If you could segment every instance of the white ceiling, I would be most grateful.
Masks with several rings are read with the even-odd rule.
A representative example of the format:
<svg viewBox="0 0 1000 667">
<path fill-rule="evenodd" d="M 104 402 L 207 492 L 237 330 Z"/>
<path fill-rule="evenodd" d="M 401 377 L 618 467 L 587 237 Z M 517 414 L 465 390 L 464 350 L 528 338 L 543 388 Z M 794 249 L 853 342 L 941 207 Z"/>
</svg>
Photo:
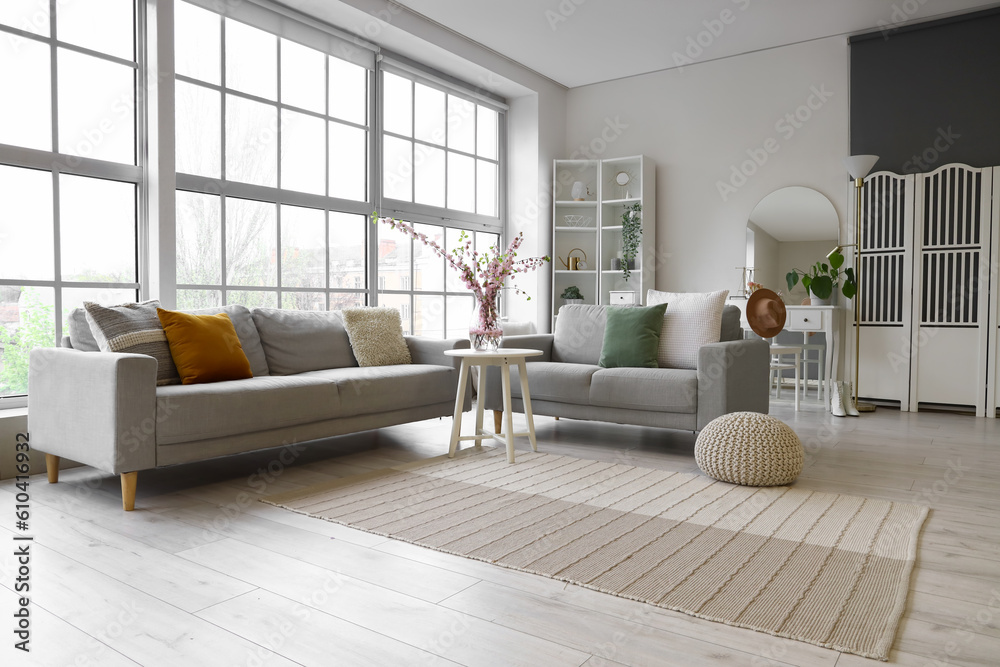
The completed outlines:
<svg viewBox="0 0 1000 667">
<path fill-rule="evenodd" d="M 574 87 L 826 37 L 853 34 L 965 12 L 998 4 L 981 0 L 421 0 L 395 0 L 399 4 L 565 86 Z"/>
</svg>

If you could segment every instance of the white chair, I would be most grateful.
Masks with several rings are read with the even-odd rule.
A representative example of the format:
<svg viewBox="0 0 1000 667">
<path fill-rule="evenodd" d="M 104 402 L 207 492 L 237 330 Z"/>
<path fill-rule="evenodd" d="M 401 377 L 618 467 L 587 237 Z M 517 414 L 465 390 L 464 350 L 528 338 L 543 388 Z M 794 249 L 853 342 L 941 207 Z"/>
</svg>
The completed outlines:
<svg viewBox="0 0 1000 667">
<path fill-rule="evenodd" d="M 803 398 L 807 397 L 808 381 L 808 366 L 814 364 L 817 369 L 817 375 L 818 381 L 816 399 L 828 399 L 825 378 L 825 354 L 826 346 L 822 344 L 803 344 L 801 347 L 803 351 L 801 363 L 802 365 L 802 375 L 804 379 L 803 386 Z M 812 358 L 809 353 L 813 351 L 817 351 L 816 357 Z"/>
<path fill-rule="evenodd" d="M 794 370 L 795 378 L 795 385 L 793 390 L 795 411 L 799 411 L 799 389 L 801 377 L 803 345 L 779 345 L 771 344 L 770 349 L 771 358 L 770 367 L 770 375 L 769 384 L 776 376 L 777 380 L 776 398 L 780 398 L 782 381 L 782 371 L 788 369 Z M 785 356 L 793 356 L 793 361 L 784 361 Z"/>
</svg>

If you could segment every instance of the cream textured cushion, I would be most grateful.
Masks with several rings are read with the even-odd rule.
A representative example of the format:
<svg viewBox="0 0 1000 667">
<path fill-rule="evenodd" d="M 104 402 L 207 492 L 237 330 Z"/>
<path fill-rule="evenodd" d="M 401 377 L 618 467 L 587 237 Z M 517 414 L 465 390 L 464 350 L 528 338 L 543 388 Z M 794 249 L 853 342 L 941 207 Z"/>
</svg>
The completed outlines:
<svg viewBox="0 0 1000 667">
<path fill-rule="evenodd" d="M 660 367 L 671 368 L 697 369 L 699 349 L 703 344 L 719 342 L 723 310 L 729 290 L 706 293 L 681 293 L 663 292 L 650 289 L 647 293 L 646 305 L 651 306 L 665 303 L 669 304 L 665 314 L 658 349 L 658 363 Z"/>
<path fill-rule="evenodd" d="M 756 412 L 737 412 L 720 416 L 712 421 L 700 432 L 695 445 L 695 458 L 698 466 L 706 475 L 721 481 L 750 486 L 772 486 L 789 484 L 802 472 L 804 457 L 804 449 L 798 437 L 791 428 L 776 418 Z"/>
<path fill-rule="evenodd" d="M 411 363 L 411 357 L 402 333 L 400 313 L 397 309 L 389 307 L 363 307 L 345 309 L 341 312 L 354 355 L 361 367 L 381 366 Z"/>
<path fill-rule="evenodd" d="M 157 315 L 158 299 L 139 303 L 130 303 L 109 307 L 92 302 L 84 302 L 86 317 L 99 349 L 104 352 L 129 353 L 143 354 L 154 357 L 158 364 L 156 380 L 158 385 L 179 384 L 181 380 L 172 358 L 166 335 Z"/>
</svg>

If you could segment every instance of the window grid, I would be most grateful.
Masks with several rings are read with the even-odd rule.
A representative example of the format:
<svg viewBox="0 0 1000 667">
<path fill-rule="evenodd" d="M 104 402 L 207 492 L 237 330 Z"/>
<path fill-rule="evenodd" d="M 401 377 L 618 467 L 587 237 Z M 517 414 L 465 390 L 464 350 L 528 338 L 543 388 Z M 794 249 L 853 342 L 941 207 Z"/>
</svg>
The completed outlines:
<svg viewBox="0 0 1000 667">
<path fill-rule="evenodd" d="M 502 216 L 503 186 L 501 159 L 504 153 L 501 143 L 504 114 L 501 110 L 490 108 L 478 103 L 471 97 L 462 95 L 455 91 L 392 69 L 379 68 L 379 77 L 384 91 L 384 79 L 386 72 L 409 81 L 410 95 L 410 134 L 408 135 L 381 128 L 380 135 L 410 143 L 409 160 L 410 199 L 397 199 L 385 196 L 400 211 L 428 208 L 441 210 L 451 220 L 485 223 L 487 227 L 500 228 Z M 445 151 L 444 200 L 446 206 L 438 207 L 433 205 L 416 203 L 416 159 L 418 146 L 433 150 Z M 440 144 L 417 137 L 415 120 L 417 100 L 416 89 L 417 83 L 444 93 L 444 141 Z M 447 205 L 449 201 L 449 159 L 451 155 L 472 159 L 476 169 L 472 190 L 473 202 L 471 211 L 451 208 Z M 472 105 L 472 124 L 473 150 L 469 152 L 451 146 L 451 126 L 448 103 L 451 96 Z M 480 161 L 492 165 L 497 173 L 495 215 L 479 214 L 479 167 Z M 498 113 L 496 158 L 490 158 L 480 152 L 479 108 L 489 109 Z M 385 110 L 380 107 L 379 113 Z"/>
<path fill-rule="evenodd" d="M 380 67 L 376 70 L 381 102 L 376 111 L 377 119 L 378 148 L 375 154 L 378 160 L 385 160 L 384 142 L 386 138 L 409 142 L 409 200 L 391 198 L 385 194 L 384 180 L 392 167 L 385 164 L 378 175 L 382 190 L 383 214 L 417 223 L 441 226 L 447 239 L 447 230 L 464 231 L 473 236 L 473 247 L 480 252 L 502 238 L 503 228 L 505 188 L 503 173 L 505 115 L 502 109 L 487 106 L 453 88 L 393 67 Z M 418 242 L 411 240 L 409 289 L 379 289 L 379 294 L 405 299 L 410 307 L 402 309 L 404 330 L 419 333 L 416 303 L 421 297 L 439 297 L 442 304 L 441 322 L 444 333 L 449 333 L 448 323 L 461 319 L 466 330 L 471 306 L 471 292 L 462 287 L 458 290 L 429 291 L 416 289 L 416 253 L 412 250 Z M 439 150 L 445 153 L 444 190 L 444 207 L 417 203 L 416 158 L 421 147 L 425 150 Z M 444 136 L 440 145 L 417 137 L 417 84 L 442 93 Z M 389 73 L 407 81 L 409 88 L 409 135 L 385 128 L 385 77 Z M 471 159 L 477 171 L 472 183 L 472 212 L 449 208 L 449 154 Z M 451 96 L 472 105 L 472 152 L 450 147 L 451 125 L 448 108 Z M 494 216 L 479 215 L 479 191 L 478 170 L 480 162 L 491 164 L 496 172 Z M 480 107 L 497 113 L 495 158 L 481 156 L 479 120 Z M 490 234 L 490 243 L 481 243 L 479 237 L 483 233 Z M 379 225 L 378 232 L 381 236 L 389 233 L 385 225 Z M 451 313 L 450 300 L 463 312 Z M 456 272 L 444 263 L 442 269 L 446 274 Z M 460 305 L 456 298 L 469 299 L 468 305 Z M 452 250 L 451 244 L 440 244 L 448 251 Z"/>
<path fill-rule="evenodd" d="M 49 32 L 41 34 L 0 23 L 0 37 L 15 46 L 24 43 L 44 45 L 48 56 L 48 109 L 50 125 L 47 148 L 35 148 L 22 145 L 0 143 L 0 167 L 37 172 L 47 172 L 51 177 L 51 246 L 46 250 L 52 265 L 51 279 L 30 279 L 0 276 L 0 290 L 7 295 L 20 288 L 17 304 L 18 320 L 13 327 L 0 326 L 0 370 L 4 365 L 3 354 L 11 355 L 34 346 L 58 345 L 64 333 L 64 318 L 70 306 L 77 306 L 82 291 L 84 298 L 94 298 L 101 292 L 139 299 L 146 267 L 139 248 L 147 239 L 144 193 L 142 175 L 145 162 L 145 98 L 137 94 L 138 78 L 144 70 L 144 48 L 145 2 L 132 3 L 131 44 L 132 60 L 62 40 L 58 33 L 60 2 L 49 2 Z M 64 278 L 63 264 L 65 259 L 63 240 L 65 230 L 63 215 L 65 200 L 62 186 L 64 177 L 73 178 L 83 177 L 131 185 L 128 226 L 131 244 L 130 280 L 68 280 Z M 129 68 L 131 75 L 130 93 L 131 112 L 127 107 L 121 117 L 131 126 L 132 134 L 129 162 L 92 158 L 82 152 L 83 140 L 72 146 L 68 135 L 61 132 L 60 54 L 77 54 L 91 58 L 98 63 L 108 63 Z M 28 307 L 20 303 L 27 295 L 23 288 L 51 290 L 51 338 L 37 339 L 19 330 L 28 328 L 28 320 L 41 317 L 49 305 L 41 302 L 41 311 L 28 312 Z M 0 405 L 16 407 L 25 403 L 26 378 L 0 380 Z M 94 134 L 105 131 L 104 118 L 88 130 Z M 88 139 L 91 152 L 105 137 L 98 140 Z M 87 266 L 87 273 L 97 274 L 102 266 Z"/>
<path fill-rule="evenodd" d="M 441 306 L 441 332 L 446 336 L 452 334 L 462 336 L 467 329 L 468 320 L 472 311 L 472 292 L 468 290 L 456 280 L 457 288 L 453 289 L 448 286 L 448 276 L 454 274 L 457 279 L 456 271 L 441 260 L 438 269 L 441 273 L 439 277 L 444 288 L 439 290 L 417 289 L 417 263 L 415 249 L 420 242 L 412 239 L 407 239 L 410 250 L 409 273 L 404 278 L 406 287 L 397 289 L 388 288 L 385 274 L 380 274 L 378 294 L 382 296 L 404 297 L 403 302 L 406 308 L 400 308 L 404 333 L 422 335 L 431 335 L 439 330 L 435 329 L 429 333 L 422 330 L 417 326 L 417 299 L 428 297 L 440 298 Z M 473 249 L 481 253 L 500 241 L 500 233 L 480 232 L 471 232 L 460 227 L 454 227 L 435 225 L 440 227 L 445 243 L 439 244 L 450 253 L 456 243 L 447 243 L 448 231 L 460 233 L 464 232 L 471 236 Z M 462 299 L 465 303 L 460 312 L 452 313 L 448 301 Z M 454 322 L 457 317 L 461 323 L 458 327 L 449 327 L 448 322 Z"/>
<path fill-rule="evenodd" d="M 220 33 L 220 85 L 177 73 L 176 80 L 216 91 L 220 96 L 220 180 L 178 173 L 178 190 L 203 193 L 217 193 L 220 197 L 221 284 L 215 285 L 178 283 L 178 294 L 183 295 L 185 291 L 218 291 L 222 304 L 232 303 L 230 295 L 235 292 L 260 292 L 274 295 L 276 307 L 285 307 L 285 294 L 324 293 L 324 309 L 330 309 L 335 298 L 341 295 L 356 295 L 360 303 L 368 302 L 367 267 L 363 269 L 366 277 L 359 289 L 334 288 L 330 283 L 331 255 L 330 237 L 331 213 L 366 213 L 371 210 L 370 183 L 366 183 L 366 202 L 339 199 L 330 195 L 330 126 L 334 123 L 364 131 L 367 137 L 366 145 L 370 144 L 371 131 L 368 122 L 362 124 L 330 116 L 330 58 L 336 56 L 313 49 L 323 55 L 324 96 L 323 113 L 285 102 L 282 87 L 282 56 L 287 39 L 262 30 L 275 38 L 276 87 L 274 100 L 230 87 L 227 64 L 228 22 L 236 20 L 222 16 L 218 21 Z M 275 108 L 277 121 L 275 135 L 275 187 L 231 180 L 228 171 L 227 139 L 228 105 L 231 98 L 238 98 Z M 275 218 L 274 283 L 259 286 L 230 284 L 228 236 L 230 221 L 229 200 L 235 197 L 276 205 Z M 287 205 L 323 210 L 325 247 L 324 256 L 325 276 L 322 287 L 294 287 L 285 285 L 283 279 L 283 218 Z M 324 182 L 322 194 L 303 192 L 286 188 L 282 167 L 284 112 L 293 112 L 323 121 L 323 170 Z M 367 69 L 366 96 L 370 97 L 372 72 Z M 370 101 L 366 101 L 366 107 L 370 118 Z"/>
</svg>

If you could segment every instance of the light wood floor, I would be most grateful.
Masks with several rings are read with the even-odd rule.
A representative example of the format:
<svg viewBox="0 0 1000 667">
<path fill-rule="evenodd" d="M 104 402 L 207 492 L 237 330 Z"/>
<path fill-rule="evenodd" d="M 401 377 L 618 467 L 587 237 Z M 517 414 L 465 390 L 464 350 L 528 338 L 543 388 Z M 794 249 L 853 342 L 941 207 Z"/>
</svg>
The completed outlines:
<svg viewBox="0 0 1000 667">
<path fill-rule="evenodd" d="M 563 665 L 795 665 L 853 667 L 880 663 L 797 642 L 718 624 L 550 580 L 393 541 L 256 502 L 256 497 L 445 452 L 450 423 L 446 418 L 309 445 L 287 466 L 274 451 L 141 473 L 136 512 L 122 513 L 118 480 L 85 467 L 63 471 L 59 485 L 48 485 L 42 475 L 31 478 L 32 588 L 32 654 L 11 650 L 17 567 L 12 552 L 14 490 L 12 480 L 0 484 L 0 589 L 3 626 L 0 664 L 7 666 L 230 665 L 524 665 L 544 667 Z M 924 503 L 933 509 L 923 531 L 906 613 L 896 640 L 890 665 L 1000 665 L 1000 421 L 943 413 L 903 413 L 885 408 L 859 418 L 832 418 L 810 399 L 797 414 L 785 400 L 773 404 L 772 413 L 796 429 L 807 449 L 807 465 L 797 484 L 805 488 Z M 692 433 L 543 418 L 536 419 L 540 451 L 682 471 L 695 471 Z"/>
</svg>

